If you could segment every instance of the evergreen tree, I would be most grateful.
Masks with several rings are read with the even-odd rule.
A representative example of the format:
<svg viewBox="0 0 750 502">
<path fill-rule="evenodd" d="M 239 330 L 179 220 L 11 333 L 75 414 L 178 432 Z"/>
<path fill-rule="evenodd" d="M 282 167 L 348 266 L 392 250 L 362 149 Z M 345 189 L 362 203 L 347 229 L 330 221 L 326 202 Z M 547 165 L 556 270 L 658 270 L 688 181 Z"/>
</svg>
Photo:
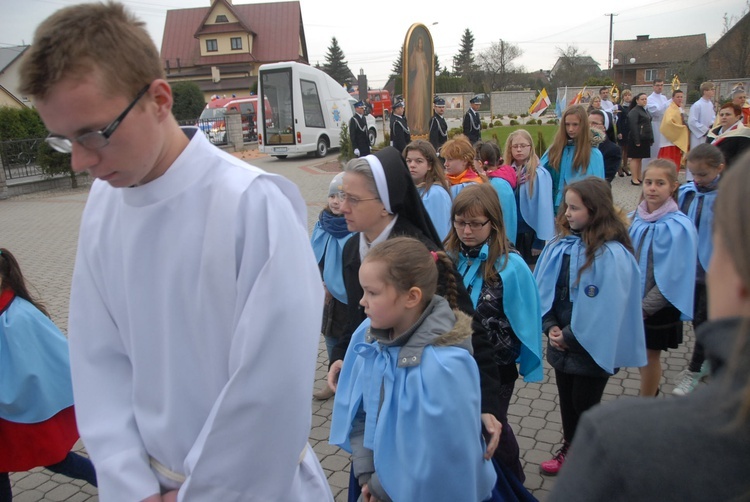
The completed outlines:
<svg viewBox="0 0 750 502">
<path fill-rule="evenodd" d="M 202 92 L 197 83 L 188 81 L 183 81 L 172 84 L 173 100 L 174 101 L 172 111 L 176 120 L 180 121 L 197 119 L 205 107 L 206 103 Z"/>
<path fill-rule="evenodd" d="M 352 74 L 345 59 L 344 54 L 337 41 L 336 37 L 332 37 L 331 45 L 328 47 L 328 51 L 325 56 L 325 62 L 322 69 L 330 76 L 340 84 L 342 84 L 351 79 Z"/>
<path fill-rule="evenodd" d="M 397 77 L 402 76 L 403 68 L 403 46 L 401 46 L 399 53 L 398 58 L 393 64 L 391 71 L 390 77 Z"/>
<path fill-rule="evenodd" d="M 464 32 L 461 39 L 459 52 L 454 56 L 453 61 L 454 74 L 457 76 L 470 77 L 476 69 L 473 53 L 474 37 L 470 29 L 468 27 Z"/>
</svg>

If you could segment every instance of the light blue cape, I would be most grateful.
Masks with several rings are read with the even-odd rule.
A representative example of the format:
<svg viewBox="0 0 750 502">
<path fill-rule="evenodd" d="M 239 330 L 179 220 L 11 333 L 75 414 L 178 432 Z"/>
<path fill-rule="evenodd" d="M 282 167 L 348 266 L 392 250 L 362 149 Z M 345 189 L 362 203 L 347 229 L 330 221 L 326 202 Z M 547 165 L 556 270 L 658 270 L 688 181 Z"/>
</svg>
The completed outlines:
<svg viewBox="0 0 750 502">
<path fill-rule="evenodd" d="M 353 234 L 352 233 L 340 238 L 336 238 L 328 232 L 323 229 L 319 221 L 314 226 L 311 238 L 311 244 L 318 264 L 324 258 L 323 280 L 328 291 L 339 301 L 345 305 L 348 301 L 343 279 L 343 265 L 342 254 L 344 245 Z"/>
<path fill-rule="evenodd" d="M 698 236 L 698 259 L 704 271 L 708 270 L 713 248 L 712 234 L 714 214 L 714 206 L 718 190 L 714 190 L 709 192 L 701 192 L 696 189 L 694 182 L 691 181 L 679 188 L 678 205 L 682 209 L 687 194 L 691 192 L 695 195 L 687 211 L 687 216 L 697 228 Z M 699 202 L 703 198 L 703 202 L 699 221 L 697 221 L 697 211 Z"/>
<path fill-rule="evenodd" d="M 612 374 L 618 367 L 640 367 L 647 364 L 640 291 L 640 274 L 634 257 L 622 244 L 612 241 L 607 242 L 599 249 L 592 265 L 584 270 L 579 281 L 578 272 L 585 262 L 585 246 L 578 236 L 568 236 L 561 239 L 557 238 L 546 245 L 534 270 L 541 301 L 541 311 L 545 314 L 551 310 L 554 300 L 557 279 L 560 273 L 564 254 L 570 254 L 569 285 L 569 297 L 573 305 L 571 330 L 578 341 L 600 367 Z"/>
<path fill-rule="evenodd" d="M 685 263 L 694 263 L 697 258 L 697 233 L 689 218 L 677 210 L 667 214 L 653 223 L 646 222 L 636 214 L 629 231 L 635 250 L 641 249 L 638 263 L 641 276 L 641 297 L 645 296 L 647 267 L 648 263 L 648 249 L 652 248 L 654 276 L 658 287 L 664 297 L 681 312 L 681 320 L 692 320 L 696 269 L 690 266 L 686 267 Z"/>
<path fill-rule="evenodd" d="M 16 297 L 0 317 L 0 418 L 11 422 L 29 424 L 45 421 L 65 409 L 73 405 L 73 397 L 68 349 L 68 341 L 51 320 L 26 300 Z"/>
<path fill-rule="evenodd" d="M 509 253 L 507 266 L 502 269 L 505 258 L 500 256 L 494 265 L 499 274 L 503 285 L 503 310 L 515 334 L 522 343 L 521 352 L 517 360 L 520 372 L 526 382 L 535 382 L 543 380 L 541 307 L 536 283 L 530 270 L 522 258 L 517 253 Z M 480 300 L 479 296 L 483 286 L 483 269 L 481 265 L 487 257 L 489 247 L 485 244 L 480 252 L 480 256 L 470 262 L 463 253 L 459 253 L 457 269 L 464 279 L 464 286 L 472 291 L 470 295 L 475 309 Z"/>
<path fill-rule="evenodd" d="M 552 179 L 550 173 L 545 168 L 540 165 L 536 171 L 536 178 L 534 184 L 533 196 L 529 194 L 530 187 L 528 182 L 519 187 L 519 208 L 521 216 L 526 223 L 535 231 L 537 238 L 543 241 L 551 240 L 555 235 L 555 213 L 553 204 L 552 189 Z"/>
<path fill-rule="evenodd" d="M 425 194 L 424 189 L 420 187 L 419 192 L 423 204 L 442 242 L 450 233 L 451 224 L 451 214 L 452 200 L 447 190 L 437 184 L 433 184 Z"/>
<path fill-rule="evenodd" d="M 573 169 L 573 163 L 575 152 L 575 146 L 566 145 L 563 150 L 562 157 L 560 165 L 558 183 L 554 190 L 555 196 L 554 205 L 555 209 L 559 207 L 562 201 L 564 187 L 574 182 L 590 176 L 596 176 L 604 179 L 605 175 L 603 157 L 598 148 L 592 146 L 591 151 L 590 161 L 585 173 L 580 170 Z M 554 169 L 549 163 L 548 150 L 540 160 L 540 164 L 547 169 Z"/>
<path fill-rule="evenodd" d="M 497 478 L 492 463 L 483 459 L 483 443 L 476 433 L 480 430 L 481 404 L 478 370 L 470 352 L 460 347 L 425 347 L 420 364 L 412 367 L 398 367 L 398 353 L 401 347 L 385 347 L 375 342 L 367 343 L 364 338 L 371 322 L 367 318 L 353 334 L 340 376 L 334 404 L 329 442 L 351 453 L 349 438 L 352 422 L 361 406 L 366 413 L 364 446 L 373 450 L 375 467 L 382 486 L 394 501 L 433 500 L 483 500 L 488 499 Z"/>
<path fill-rule="evenodd" d="M 517 234 L 517 211 L 515 199 L 515 195 L 513 189 L 508 181 L 502 178 L 496 177 L 492 177 L 488 180 L 497 193 L 502 211 L 506 234 L 509 241 L 515 245 L 515 241 Z"/>
</svg>

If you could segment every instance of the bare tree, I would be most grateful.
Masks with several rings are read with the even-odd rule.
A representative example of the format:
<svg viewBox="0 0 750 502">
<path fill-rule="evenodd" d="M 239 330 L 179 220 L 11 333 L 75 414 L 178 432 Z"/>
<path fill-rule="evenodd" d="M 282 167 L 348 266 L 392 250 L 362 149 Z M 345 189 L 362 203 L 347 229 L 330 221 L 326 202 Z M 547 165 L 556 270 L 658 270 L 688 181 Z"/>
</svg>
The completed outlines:
<svg viewBox="0 0 750 502">
<path fill-rule="evenodd" d="M 745 7 L 741 13 L 737 16 L 730 16 L 725 12 L 723 19 L 722 39 L 716 45 L 716 51 L 725 61 L 729 70 L 729 74 L 733 76 L 738 76 L 747 75 L 750 71 L 750 19 L 745 19 L 750 8 L 750 2 L 746 2 Z"/>
<path fill-rule="evenodd" d="M 598 65 L 585 51 L 581 51 L 575 46 L 569 45 L 565 49 L 557 48 L 558 55 L 559 57 L 552 70 L 550 76 L 553 87 L 571 86 L 582 85 L 589 77 L 601 75 L 601 71 Z"/>
<path fill-rule="evenodd" d="M 512 72 L 518 69 L 512 62 L 518 58 L 523 54 L 523 50 L 515 44 L 500 39 L 498 42 L 492 42 L 489 48 L 482 51 L 478 54 L 478 61 L 481 69 L 484 73 L 489 83 L 489 89 L 493 91 L 498 90 L 502 90 L 508 85 Z"/>
</svg>

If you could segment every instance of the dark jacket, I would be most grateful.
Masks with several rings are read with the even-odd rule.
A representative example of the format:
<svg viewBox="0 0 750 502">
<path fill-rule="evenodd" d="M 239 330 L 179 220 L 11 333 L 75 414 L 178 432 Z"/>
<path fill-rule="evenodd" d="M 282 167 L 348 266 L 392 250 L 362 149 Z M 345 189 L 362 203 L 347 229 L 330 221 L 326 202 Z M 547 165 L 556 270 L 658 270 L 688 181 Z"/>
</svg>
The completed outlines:
<svg viewBox="0 0 750 502">
<path fill-rule="evenodd" d="M 481 120 L 478 113 L 471 109 L 464 114 L 463 129 L 464 135 L 466 135 L 472 143 L 475 143 L 481 139 Z"/>
<path fill-rule="evenodd" d="M 430 142 L 438 153 L 443 144 L 447 141 L 448 137 L 447 133 L 448 131 L 448 127 L 445 118 L 437 114 L 434 114 L 430 122 L 429 137 Z"/>
<path fill-rule="evenodd" d="M 597 364 L 589 353 L 578 342 L 570 326 L 572 318 L 573 305 L 569 298 L 569 280 L 570 256 L 565 254 L 555 288 L 555 296 L 550 311 L 543 315 L 542 325 L 544 334 L 548 336 L 550 328 L 557 326 L 562 329 L 564 342 L 568 346 L 568 350 L 561 350 L 554 347 L 548 341 L 547 352 L 547 359 L 549 363 L 555 370 L 570 374 L 593 377 L 606 377 L 610 375 Z"/>
<path fill-rule="evenodd" d="M 361 262 L 359 254 L 359 241 L 361 234 L 352 235 L 345 245 L 342 254 L 344 283 L 347 291 L 349 324 L 348 329 L 339 339 L 333 351 L 332 361 L 343 359 L 354 331 L 366 317 L 364 310 L 359 303 L 363 294 L 358 275 Z M 473 354 L 479 368 L 482 394 L 482 412 L 498 416 L 500 385 L 497 366 L 494 361 L 494 353 L 486 331 L 481 329 L 481 325 L 475 326 L 472 337 Z M 399 218 L 393 228 L 390 237 L 407 236 L 416 238 L 432 251 L 438 250 L 435 244 L 410 222 L 405 218 Z M 453 267 L 453 273 L 458 291 L 458 308 L 469 315 L 474 316 L 474 309 L 470 298 L 463 285 L 462 278 Z M 446 288 L 442 277 L 438 287 L 438 295 Z"/>
<path fill-rule="evenodd" d="M 651 118 L 647 111 L 642 106 L 636 106 L 628 113 L 628 120 L 630 127 L 630 140 L 632 144 L 637 145 L 644 143 L 651 145 L 654 141 L 654 137 L 651 122 Z"/>
<path fill-rule="evenodd" d="M 604 140 L 598 147 L 603 156 L 604 162 L 605 179 L 611 183 L 620 167 L 622 159 L 622 152 L 620 147 L 605 136 Z"/>
<path fill-rule="evenodd" d="M 358 149 L 360 157 L 370 154 L 370 146 L 367 127 L 367 122 L 365 117 L 354 114 L 350 121 L 349 130 L 352 146 L 352 150 Z"/>
<path fill-rule="evenodd" d="M 740 156 L 741 154 L 750 149 L 750 130 L 744 135 L 732 136 L 719 139 L 715 146 L 717 146 L 724 156 L 725 160 L 725 167 L 729 169 Z M 721 127 L 714 128 L 709 135 L 707 142 L 711 143 L 719 134 Z"/>
<path fill-rule="evenodd" d="M 597 406 L 584 414 L 578 426 L 572 446 L 548 500 L 555 502 L 566 501 L 586 502 L 601 501 L 731 501 L 747 500 L 750 495 L 750 477 L 747 472 L 750 444 L 750 423 L 747 419 L 735 423 L 743 394 L 747 395 L 750 368 L 746 358 L 732 370 L 729 363 L 735 352 L 738 337 L 750 335 L 742 332 L 742 320 L 735 318 L 708 322 L 699 327 L 697 338 L 704 346 L 711 365 L 712 380 L 685 397 L 666 399 L 623 398 Z M 675 459 L 689 459 L 689 469 L 675 469 Z"/>
<path fill-rule="evenodd" d="M 628 114 L 630 110 L 628 106 L 620 106 L 620 111 L 616 115 L 616 126 L 618 135 L 623 137 L 618 139 L 617 143 L 621 145 L 626 145 L 630 134 L 630 127 L 628 119 Z"/>
<path fill-rule="evenodd" d="M 402 153 L 405 148 L 411 141 L 411 136 L 405 116 L 398 116 L 394 114 L 391 117 L 391 140 L 393 147 L 397 149 L 399 153 Z"/>
</svg>

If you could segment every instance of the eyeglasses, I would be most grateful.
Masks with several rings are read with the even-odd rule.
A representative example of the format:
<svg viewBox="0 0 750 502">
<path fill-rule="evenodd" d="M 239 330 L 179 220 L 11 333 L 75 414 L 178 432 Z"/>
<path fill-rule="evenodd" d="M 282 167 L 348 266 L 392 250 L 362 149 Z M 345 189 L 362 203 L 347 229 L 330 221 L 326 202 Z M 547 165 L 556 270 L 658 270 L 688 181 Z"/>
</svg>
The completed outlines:
<svg viewBox="0 0 750 502">
<path fill-rule="evenodd" d="M 513 149 L 518 149 L 520 150 L 528 148 L 532 145 L 529 144 L 517 144 L 512 146 Z"/>
<path fill-rule="evenodd" d="M 590 121 L 590 126 L 597 126 L 604 127 L 604 124 L 602 123 Z"/>
<path fill-rule="evenodd" d="M 148 90 L 151 84 L 147 84 L 143 89 L 141 89 L 133 100 L 121 114 L 111 123 L 101 130 L 88 132 L 72 139 L 52 134 L 49 135 L 45 140 L 51 147 L 57 151 L 64 153 L 72 153 L 73 140 L 86 148 L 92 150 L 101 149 L 109 144 L 109 139 L 127 115 L 140 99 Z"/>
<path fill-rule="evenodd" d="M 468 222 L 453 220 L 453 226 L 458 230 L 462 230 L 467 226 L 473 231 L 479 230 L 490 222 L 489 219 L 482 223 L 476 222 Z"/>
<path fill-rule="evenodd" d="M 345 202 L 349 204 L 352 208 L 357 207 L 360 202 L 368 201 L 373 200 L 380 200 L 380 197 L 364 198 L 359 198 L 353 197 L 348 194 L 344 192 L 338 192 L 338 198 L 341 203 Z"/>
</svg>

